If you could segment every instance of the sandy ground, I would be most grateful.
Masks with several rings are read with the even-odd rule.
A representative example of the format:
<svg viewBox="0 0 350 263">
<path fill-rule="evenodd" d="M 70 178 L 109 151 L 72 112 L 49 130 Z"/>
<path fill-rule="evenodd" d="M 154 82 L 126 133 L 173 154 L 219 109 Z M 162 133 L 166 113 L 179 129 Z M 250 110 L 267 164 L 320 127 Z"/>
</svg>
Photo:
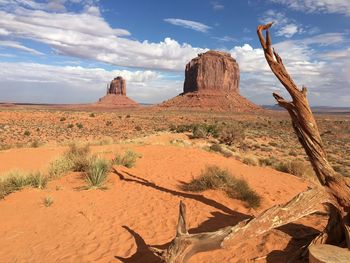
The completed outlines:
<svg viewBox="0 0 350 263">
<path fill-rule="evenodd" d="M 307 183 L 296 177 L 267 168 L 251 167 L 233 159 L 192 147 L 183 147 L 170 145 L 169 140 L 176 138 L 187 139 L 182 135 L 171 134 L 151 137 L 137 143 L 100 146 L 93 147 L 94 151 L 109 157 L 121 149 L 132 149 L 143 155 L 134 168 L 116 167 L 121 174 L 110 173 L 106 190 L 79 190 L 85 183 L 80 173 L 71 173 L 57 180 L 50 182 L 45 190 L 27 189 L 12 194 L 0 201 L 0 262 L 160 262 L 148 250 L 146 244 L 155 245 L 167 244 L 174 236 L 178 213 L 178 206 L 180 199 L 187 205 L 188 223 L 191 232 L 213 231 L 221 227 L 235 224 L 239 221 L 259 213 L 275 204 L 283 203 L 307 188 Z M 325 222 L 324 218 L 311 216 L 301 221 L 271 232 L 261 237 L 215 251 L 197 254 L 190 261 L 191 263 L 208 262 L 286 262 L 297 248 L 305 244 L 312 233 L 318 233 L 314 228 L 323 229 Z M 234 176 L 246 179 L 253 189 L 263 197 L 262 206 L 257 210 L 247 208 L 243 202 L 229 198 L 219 191 L 208 191 L 201 193 L 187 193 L 178 189 L 182 182 L 188 182 L 199 174 L 208 165 L 216 165 L 230 170 Z M 31 149 L 12 149 L 0 152 L 0 171 L 7 171 L 14 168 L 26 170 L 45 169 L 49 161 L 62 153 L 64 148 L 39 147 Z M 50 207 L 43 206 L 43 199 L 49 196 L 55 201 Z"/>
</svg>

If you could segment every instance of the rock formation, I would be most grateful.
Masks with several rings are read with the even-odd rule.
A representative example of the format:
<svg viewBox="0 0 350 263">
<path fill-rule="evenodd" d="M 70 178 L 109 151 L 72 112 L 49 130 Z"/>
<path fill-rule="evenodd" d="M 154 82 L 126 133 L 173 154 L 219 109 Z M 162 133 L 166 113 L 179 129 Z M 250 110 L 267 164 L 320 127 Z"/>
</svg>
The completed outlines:
<svg viewBox="0 0 350 263">
<path fill-rule="evenodd" d="M 126 85 L 125 78 L 124 80 L 121 76 L 117 76 L 119 77 L 114 78 L 111 82 L 107 91 L 107 94 L 126 95 Z"/>
<path fill-rule="evenodd" d="M 235 59 L 233 59 L 229 53 L 214 51 L 208 51 L 191 60 L 186 66 L 185 72 L 184 93 L 191 92 L 203 92 L 210 93 L 218 91 L 228 93 L 235 92 L 239 93 L 239 80 L 240 76 L 239 71 L 239 67 Z"/>
<path fill-rule="evenodd" d="M 260 110 L 262 109 L 239 94 L 239 84 L 240 76 L 238 63 L 236 61 L 229 53 L 216 51 L 208 51 L 208 52 L 200 54 L 186 65 L 183 93 L 159 105 L 160 107 L 171 108 L 188 108 L 221 111 L 250 112 Z"/>
<path fill-rule="evenodd" d="M 126 81 L 121 76 L 117 76 L 119 77 L 114 78 L 107 87 L 107 93 L 104 97 L 100 98 L 97 104 L 98 106 L 115 107 L 135 107 L 139 106 L 138 103 L 137 103 L 126 96 Z"/>
</svg>

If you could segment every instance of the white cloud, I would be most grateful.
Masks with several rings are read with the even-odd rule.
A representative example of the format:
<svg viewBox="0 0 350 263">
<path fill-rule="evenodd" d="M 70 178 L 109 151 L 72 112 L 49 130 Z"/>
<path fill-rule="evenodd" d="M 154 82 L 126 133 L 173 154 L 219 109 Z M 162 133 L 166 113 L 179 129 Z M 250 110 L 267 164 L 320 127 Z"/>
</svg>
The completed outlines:
<svg viewBox="0 0 350 263">
<path fill-rule="evenodd" d="M 182 81 L 170 81 L 164 76 L 158 72 L 148 70 L 142 71 L 114 70 L 110 71 L 100 68 L 86 68 L 79 66 L 62 66 L 33 63 L 23 63 L 0 62 L 0 91 L 2 101 L 33 102 L 60 103 L 72 103 L 95 102 L 101 97 L 105 95 L 106 87 L 110 80 L 117 76 L 122 76 L 126 79 L 128 96 L 140 102 L 160 102 L 181 92 L 182 86 Z"/>
<path fill-rule="evenodd" d="M 174 40 L 166 37 L 163 42 L 156 43 L 148 42 L 147 40 L 142 42 L 126 38 L 130 33 L 124 29 L 111 28 L 109 24 L 100 16 L 95 13 L 93 15 L 88 13 L 51 13 L 46 11 L 26 9 L 22 7 L 18 7 L 10 11 L 0 11 L 0 28 L 12 38 L 23 39 L 29 39 L 46 44 L 53 48 L 57 53 L 76 57 L 104 62 L 120 66 L 182 71 L 184 66 L 189 60 L 206 49 L 195 48 L 188 44 L 181 44 Z"/>
<path fill-rule="evenodd" d="M 26 46 L 20 44 L 20 43 L 13 41 L 4 41 L 0 40 L 0 46 L 11 48 L 17 49 L 19 50 L 28 52 L 35 55 L 44 55 L 44 54 L 34 49 L 26 47 Z"/>
<path fill-rule="evenodd" d="M 310 45 L 326 45 L 345 43 L 344 35 L 339 33 L 329 33 L 307 38 L 300 40 L 290 40 L 281 42 L 274 45 L 275 50 L 280 54 L 288 71 L 300 88 L 303 84 L 309 88 L 309 99 L 312 105 L 323 105 L 344 106 L 348 105 L 342 100 L 343 94 L 349 94 L 350 90 L 350 63 L 348 59 L 350 55 L 350 48 L 321 54 L 317 53 Z M 243 46 L 237 46 L 229 50 L 233 57 L 237 59 L 241 72 L 241 90 L 242 94 L 262 104 L 270 104 L 275 102 L 270 93 L 277 91 L 288 98 L 286 91 L 275 77 L 271 71 L 265 60 L 262 48 L 254 48 L 247 44 Z"/>
<path fill-rule="evenodd" d="M 213 9 L 217 11 L 219 10 L 223 10 L 224 9 L 224 5 L 217 1 L 212 1 L 211 4 Z"/>
<path fill-rule="evenodd" d="M 344 14 L 348 16 L 350 15 L 350 1 L 348 0 L 269 0 L 273 2 L 282 4 L 287 6 L 292 9 L 305 12 L 308 13 L 313 13 L 317 12 L 324 13 L 335 13 Z"/>
<path fill-rule="evenodd" d="M 188 20 L 173 18 L 165 18 L 164 21 L 173 25 L 180 26 L 185 28 L 190 29 L 201 32 L 207 32 L 211 27 L 199 22 Z"/>
<path fill-rule="evenodd" d="M 289 38 L 296 34 L 301 33 L 304 31 L 301 25 L 299 25 L 293 20 L 287 17 L 284 13 L 280 12 L 277 12 L 273 10 L 267 10 L 262 16 L 259 20 L 261 23 L 265 24 L 270 22 L 274 22 L 274 24 L 276 31 L 276 35 L 279 36 L 283 36 Z"/>
<path fill-rule="evenodd" d="M 233 37 L 225 35 L 226 36 L 220 37 L 212 37 L 212 38 L 217 40 L 221 42 L 238 42 L 236 41 L 238 40 Z"/>
</svg>

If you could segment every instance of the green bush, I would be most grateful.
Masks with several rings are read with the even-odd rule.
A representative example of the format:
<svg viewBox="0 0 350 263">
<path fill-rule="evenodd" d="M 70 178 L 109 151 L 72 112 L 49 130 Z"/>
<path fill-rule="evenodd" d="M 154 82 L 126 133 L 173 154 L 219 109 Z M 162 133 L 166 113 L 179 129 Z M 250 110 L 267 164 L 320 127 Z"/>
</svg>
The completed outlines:
<svg viewBox="0 0 350 263">
<path fill-rule="evenodd" d="M 87 171 L 85 174 L 85 178 L 88 184 L 89 189 L 90 188 L 102 188 L 107 178 L 107 174 L 110 169 L 110 162 L 105 159 L 101 158 L 96 158 L 91 162 Z"/>
<path fill-rule="evenodd" d="M 182 186 L 182 190 L 195 192 L 199 192 L 210 189 L 218 189 L 222 190 L 231 198 L 235 198 L 246 202 L 251 207 L 255 208 L 260 206 L 261 200 L 260 196 L 253 190 L 249 186 L 246 181 L 242 179 L 238 179 L 232 176 L 228 170 L 221 169 L 217 166 L 209 166 L 204 170 L 198 178 L 194 179 L 189 183 Z"/>
</svg>

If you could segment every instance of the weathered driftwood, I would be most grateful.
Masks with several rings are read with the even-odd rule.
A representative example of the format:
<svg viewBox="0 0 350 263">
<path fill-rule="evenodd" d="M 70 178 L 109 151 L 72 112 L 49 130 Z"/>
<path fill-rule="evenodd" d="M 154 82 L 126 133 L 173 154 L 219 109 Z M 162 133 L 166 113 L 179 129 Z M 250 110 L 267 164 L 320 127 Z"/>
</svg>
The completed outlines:
<svg viewBox="0 0 350 263">
<path fill-rule="evenodd" d="M 186 209 L 184 203 L 180 202 L 179 218 L 177 227 L 176 236 L 171 242 L 167 249 L 161 250 L 157 248 L 149 247 L 163 262 L 172 263 L 181 263 L 185 262 L 193 255 L 199 252 L 215 250 L 223 247 L 228 241 L 230 245 L 245 242 L 247 239 L 256 237 L 265 233 L 273 229 L 292 222 L 312 213 L 319 211 L 321 203 L 332 203 L 335 201 L 330 198 L 330 195 L 321 188 L 315 188 L 299 194 L 286 204 L 275 206 L 267 210 L 254 219 L 242 221 L 236 225 L 223 228 L 216 231 L 196 234 L 189 234 L 186 225 Z"/>
<path fill-rule="evenodd" d="M 287 110 L 291 116 L 293 127 L 311 162 L 318 179 L 322 186 L 299 194 L 286 204 L 272 207 L 253 219 L 242 221 L 236 225 L 223 228 L 213 232 L 194 234 L 189 234 L 186 225 L 186 211 L 185 206 L 181 201 L 176 236 L 165 250 L 149 247 L 163 262 L 172 263 L 184 263 L 195 253 L 217 249 L 226 244 L 236 244 L 261 235 L 272 229 L 288 224 L 314 212 L 319 211 L 320 204 L 330 204 L 330 217 L 326 230 L 312 241 L 312 245 L 326 243 L 339 244 L 343 243 L 350 247 L 348 214 L 350 207 L 350 180 L 336 173 L 326 158 L 326 154 L 317 125 L 306 98 L 307 90 L 304 86 L 301 91 L 293 81 L 283 64 L 281 57 L 273 50 L 269 30 L 272 23 L 258 26 L 257 33 L 267 61 L 272 71 L 280 81 L 292 97 L 292 101 L 287 101 L 275 92 L 273 95 L 279 104 Z M 266 40 L 263 35 L 262 31 L 266 31 Z"/>
</svg>

